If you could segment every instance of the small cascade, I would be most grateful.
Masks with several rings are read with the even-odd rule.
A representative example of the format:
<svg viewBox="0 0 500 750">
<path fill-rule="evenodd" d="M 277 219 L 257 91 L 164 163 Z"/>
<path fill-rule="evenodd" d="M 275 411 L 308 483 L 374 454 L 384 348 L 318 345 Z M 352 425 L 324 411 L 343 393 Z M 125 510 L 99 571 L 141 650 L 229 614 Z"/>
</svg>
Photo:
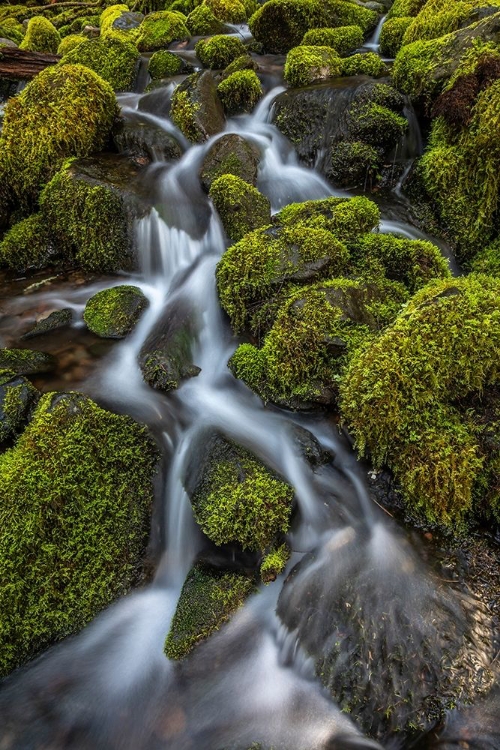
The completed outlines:
<svg viewBox="0 0 500 750">
<path fill-rule="evenodd" d="M 367 42 L 363 43 L 363 48 L 375 53 L 379 53 L 380 47 L 380 38 L 383 26 L 388 16 L 384 15 L 379 21 L 372 35 Z"/>
</svg>

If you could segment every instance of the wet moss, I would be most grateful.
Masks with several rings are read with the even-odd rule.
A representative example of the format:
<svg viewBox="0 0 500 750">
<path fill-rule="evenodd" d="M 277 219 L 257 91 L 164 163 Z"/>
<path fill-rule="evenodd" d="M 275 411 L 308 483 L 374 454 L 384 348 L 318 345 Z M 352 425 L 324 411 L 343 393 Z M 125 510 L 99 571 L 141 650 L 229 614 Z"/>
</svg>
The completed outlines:
<svg viewBox="0 0 500 750">
<path fill-rule="evenodd" d="M 0 21 L 0 38 L 8 39 L 19 45 L 22 41 L 25 35 L 25 30 L 22 24 L 20 24 L 15 18 L 6 18 Z"/>
<path fill-rule="evenodd" d="M 165 654 L 169 659 L 178 660 L 185 658 L 195 646 L 217 631 L 243 603 L 255 588 L 254 580 L 236 572 L 224 572 L 199 564 L 191 569 L 183 586 L 170 629 L 165 642 Z"/>
<path fill-rule="evenodd" d="M 224 73 L 225 76 L 228 76 L 236 72 L 244 70 L 249 70 L 258 71 L 258 65 L 252 57 L 248 53 L 240 56 L 234 60 L 225 68 Z"/>
<path fill-rule="evenodd" d="M 364 53 L 355 54 L 342 60 L 342 73 L 344 76 L 365 75 L 376 77 L 381 77 L 388 74 L 388 68 L 378 54 L 372 52 Z"/>
<path fill-rule="evenodd" d="M 379 154 L 376 148 L 361 141 L 341 141 L 332 147 L 328 176 L 336 185 L 344 187 L 364 187 L 369 186 L 376 182 L 379 165 Z"/>
<path fill-rule="evenodd" d="M 36 16 L 29 20 L 26 33 L 20 45 L 20 49 L 33 52 L 56 53 L 61 40 L 60 36 L 57 30 L 50 21 L 42 16 Z"/>
<path fill-rule="evenodd" d="M 417 15 L 427 0 L 395 0 L 391 7 L 388 14 L 388 19 L 404 17 L 413 17 Z"/>
<path fill-rule="evenodd" d="M 16 224 L 8 231 L 0 242 L 0 265 L 18 271 L 42 268 L 46 267 L 54 254 L 54 248 L 50 239 L 47 223 L 41 213 L 37 213 Z"/>
<path fill-rule="evenodd" d="M 148 71 L 153 79 L 161 79 L 176 75 L 180 72 L 183 66 L 181 58 L 168 50 L 159 50 L 151 56 L 148 67 Z"/>
<path fill-rule="evenodd" d="M 263 560 L 260 569 L 260 573 L 262 581 L 267 584 L 271 583 L 273 581 L 283 572 L 290 557 L 291 552 L 289 546 L 285 543 L 270 551 Z"/>
<path fill-rule="evenodd" d="M 263 92 L 259 79 L 253 70 L 241 70 L 231 74 L 220 83 L 217 88 L 225 113 L 229 116 L 235 115 L 244 112 L 251 112 L 254 108 L 259 100 L 262 96 Z"/>
<path fill-rule="evenodd" d="M 215 179 L 211 186 L 209 194 L 220 217 L 226 233 L 231 240 L 236 241 L 240 240 L 244 235 L 253 230 L 263 226 L 269 225 L 271 220 L 269 200 L 264 196 L 253 186 L 236 176 L 227 174 Z"/>
<path fill-rule="evenodd" d="M 353 105 L 350 110 L 351 126 L 350 133 L 351 137 L 373 146 L 382 146 L 386 148 L 393 146 L 400 140 L 408 127 L 407 119 L 386 107 L 372 101 L 367 103 L 360 102 Z"/>
<path fill-rule="evenodd" d="M 470 264 L 470 270 L 479 273 L 500 277 L 500 238 L 496 238 L 492 243 L 482 250 L 477 253 Z"/>
<path fill-rule="evenodd" d="M 183 90 L 178 87 L 175 91 L 172 98 L 171 111 L 171 118 L 187 139 L 196 142 L 204 139 L 197 124 L 197 115 L 201 108 L 199 103 L 192 101 L 188 90 Z"/>
<path fill-rule="evenodd" d="M 360 235 L 370 231 L 378 225 L 380 218 L 380 212 L 375 203 L 363 196 L 351 198 L 330 198 L 314 200 L 291 204 L 280 211 L 276 217 L 277 223 L 287 226 L 299 225 L 319 229 L 326 229 L 331 232 L 341 241 L 351 241 Z"/>
<path fill-rule="evenodd" d="M 139 287 L 127 285 L 122 285 L 104 290 L 94 295 L 86 304 L 83 316 L 85 322 L 91 331 L 101 337 L 108 338 L 123 338 L 134 328 L 142 314 L 149 304 L 148 300 Z"/>
<path fill-rule="evenodd" d="M 4 675 L 54 642 L 82 628 L 102 609 L 137 583 L 147 535 L 149 512 L 152 500 L 152 481 L 157 452 L 145 429 L 128 417 L 115 415 L 100 408 L 88 398 L 80 394 L 47 394 L 42 399 L 29 425 L 14 447 L 0 457 L 0 497 L 1 501 L 0 550 L 4 584 L 0 591 L 2 615 L 0 674 Z"/>
<path fill-rule="evenodd" d="M 133 44 L 113 38 L 107 37 L 87 40 L 65 55 L 60 64 L 81 64 L 92 70 L 111 85 L 115 91 L 123 91 L 128 90 L 133 86 L 139 55 L 137 48 Z"/>
<path fill-rule="evenodd" d="M 245 22 L 247 18 L 245 3 L 238 0 L 204 0 L 203 4 L 211 10 L 218 20 L 227 23 L 236 24 L 240 24 Z"/>
<path fill-rule="evenodd" d="M 119 28 L 116 24 L 123 15 L 129 12 L 129 6 L 122 4 L 108 6 L 101 14 L 99 21 L 102 39 L 112 39 L 131 44 L 136 44 L 139 33 L 139 29 L 135 28 L 129 29 Z"/>
<path fill-rule="evenodd" d="M 395 58 L 398 52 L 403 45 L 403 38 L 406 31 L 409 26 L 413 21 L 413 17 L 399 17 L 387 19 L 382 28 L 380 38 L 380 49 L 383 55 L 393 58 Z"/>
<path fill-rule="evenodd" d="M 341 406 L 344 419 L 352 428 L 360 453 L 370 452 L 374 466 L 389 465 L 400 482 L 408 505 L 423 512 L 429 520 L 459 528 L 472 506 L 473 488 L 483 463 L 469 415 L 458 408 L 459 399 L 481 391 L 498 380 L 498 350 L 500 339 L 499 281 L 491 277 L 471 275 L 460 279 L 432 282 L 419 291 L 390 328 L 367 348 L 352 359 L 342 387 Z"/>
<path fill-rule="evenodd" d="M 305 86 L 315 82 L 339 76 L 342 70 L 341 58 L 333 48 L 318 46 L 299 46 L 290 50 L 287 55 L 284 70 L 284 78 L 293 87 Z"/>
<path fill-rule="evenodd" d="M 56 359 L 51 355 L 42 351 L 27 349 L 4 348 L 0 350 L 0 370 L 8 370 L 16 375 L 23 375 L 47 372 L 54 370 L 56 365 Z"/>
<path fill-rule="evenodd" d="M 202 4 L 192 10 L 187 17 L 186 25 L 193 36 L 218 35 L 224 31 L 224 25 L 214 14 L 208 6 Z"/>
<path fill-rule="evenodd" d="M 213 181 L 224 174 L 232 174 L 253 185 L 257 183 L 257 175 L 260 153 L 257 147 L 237 134 L 227 134 L 215 141 L 206 154 L 200 173 L 200 178 L 204 189 L 208 192 Z"/>
<path fill-rule="evenodd" d="M 407 44 L 417 41 L 421 41 L 438 38 L 464 27 L 479 19 L 473 15 L 478 8 L 477 0 L 427 0 L 408 28 L 404 36 L 403 43 Z M 499 5 L 497 1 L 482 0 L 481 7 L 485 8 L 489 7 L 499 9 Z"/>
<path fill-rule="evenodd" d="M 78 46 L 86 41 L 86 37 L 78 34 L 69 34 L 62 39 L 57 50 L 57 54 L 63 56 L 70 52 Z"/>
<path fill-rule="evenodd" d="M 322 46 L 334 48 L 337 53 L 341 56 L 347 55 L 363 45 L 364 37 L 363 30 L 358 26 L 345 26 L 337 28 L 318 28 L 307 31 L 302 40 L 302 45 L 309 46 Z"/>
<path fill-rule="evenodd" d="M 147 15 L 140 27 L 137 42 L 139 50 L 143 52 L 148 51 L 153 51 L 164 48 L 174 41 L 180 41 L 190 39 L 190 34 L 186 24 L 186 17 L 182 14 L 177 12 L 161 11 Z"/>
<path fill-rule="evenodd" d="M 204 66 L 214 69 L 219 70 L 226 68 L 232 61 L 246 53 L 245 46 L 239 37 L 224 35 L 218 35 L 205 39 L 200 40 L 196 45 L 195 50 L 197 56 Z"/>
<path fill-rule="evenodd" d="M 210 70 L 202 73 L 196 73 L 189 76 L 175 89 L 171 103 L 171 119 L 189 140 L 195 142 L 202 142 L 224 129 L 225 119 L 222 104 L 218 95 L 216 79 Z"/>
</svg>

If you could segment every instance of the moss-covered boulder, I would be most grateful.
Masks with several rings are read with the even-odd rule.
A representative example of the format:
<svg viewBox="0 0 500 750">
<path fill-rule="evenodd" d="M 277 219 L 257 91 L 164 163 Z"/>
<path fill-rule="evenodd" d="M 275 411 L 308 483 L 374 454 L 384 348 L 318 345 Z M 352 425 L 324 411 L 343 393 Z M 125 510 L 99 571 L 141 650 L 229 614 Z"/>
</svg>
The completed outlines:
<svg viewBox="0 0 500 750">
<path fill-rule="evenodd" d="M 222 105 L 217 92 L 217 83 L 211 71 L 189 75 L 176 89 L 172 97 L 171 116 L 173 121 L 189 141 L 196 142 L 202 142 L 222 131 L 225 126 L 225 119 Z"/>
<path fill-rule="evenodd" d="M 361 235 L 372 230 L 377 227 L 380 219 L 380 213 L 375 203 L 363 196 L 352 198 L 329 198 L 290 204 L 280 211 L 276 216 L 276 223 L 286 226 L 298 226 L 319 229 L 325 229 L 331 232 L 340 240 L 354 242 Z"/>
<path fill-rule="evenodd" d="M 20 95 L 9 100 L 6 106 L 0 141 L 0 194 L 12 194 L 23 207 L 30 208 L 37 199 L 41 189 L 60 168 L 66 158 L 70 156 L 84 156 L 92 152 L 101 150 L 108 139 L 110 130 L 117 113 L 116 100 L 111 86 L 90 69 L 81 65 L 60 65 L 47 68 L 36 76 L 26 87 Z"/>
<path fill-rule="evenodd" d="M 210 147 L 204 159 L 200 174 L 200 178 L 204 189 L 208 192 L 214 180 L 225 174 L 234 175 L 252 185 L 256 186 L 258 166 L 260 154 L 257 147 L 237 134 L 229 134 L 221 137 Z"/>
<path fill-rule="evenodd" d="M 247 53 L 237 58 L 226 67 L 224 71 L 224 78 L 236 72 L 246 70 L 252 70 L 257 72 L 259 68 L 258 64 L 250 54 Z"/>
<path fill-rule="evenodd" d="M 224 69 L 235 59 L 246 53 L 246 47 L 238 36 L 217 35 L 209 38 L 200 40 L 195 47 L 196 54 L 202 64 L 206 67 L 218 70 Z"/>
<path fill-rule="evenodd" d="M 152 480 L 157 452 L 145 429 L 128 417 L 115 415 L 100 408 L 85 395 L 60 393 L 44 395 L 29 425 L 14 447 L 0 458 L 0 505 L 1 509 L 0 551 L 4 583 L 0 591 L 2 616 L 0 674 L 4 675 L 54 642 L 81 629 L 100 611 L 139 580 L 152 500 Z"/>
<path fill-rule="evenodd" d="M 229 116 L 252 111 L 263 94 L 263 90 L 259 79 L 253 70 L 241 70 L 230 74 L 218 85 L 217 90 L 226 114 Z"/>
<path fill-rule="evenodd" d="M 226 26 L 218 19 L 207 5 L 201 4 L 192 10 L 187 17 L 186 25 L 193 36 L 217 35 L 222 33 Z"/>
<path fill-rule="evenodd" d="M 433 282 L 419 291 L 391 327 L 367 349 L 352 360 L 342 388 L 342 414 L 355 435 L 358 448 L 361 452 L 369 451 L 375 466 L 389 464 L 401 484 L 408 507 L 422 510 L 429 520 L 459 527 L 473 507 L 475 486 L 481 486 L 484 457 L 481 452 L 473 419 L 467 408 L 460 404 L 498 382 L 498 354 L 500 343 L 500 281 L 492 277 L 471 275 L 460 279 Z M 499 513 L 496 499 L 489 512 Z"/>
<path fill-rule="evenodd" d="M 134 328 L 142 314 L 149 304 L 148 300 L 138 286 L 122 285 L 113 288 L 102 290 L 89 299 L 84 309 L 83 318 L 89 329 L 98 336 L 106 338 L 124 338 Z"/>
<path fill-rule="evenodd" d="M 190 34 L 186 24 L 186 17 L 181 13 L 166 11 L 161 11 L 147 15 L 140 27 L 137 42 L 140 52 L 153 51 L 164 48 L 174 41 L 182 41 L 190 38 Z"/>
<path fill-rule="evenodd" d="M 49 53 L 56 54 L 61 40 L 60 36 L 57 30 L 49 20 L 42 16 L 36 16 L 29 20 L 24 38 L 20 44 L 20 48 L 27 51 Z"/>
<path fill-rule="evenodd" d="M 131 90 L 134 82 L 139 55 L 137 48 L 131 43 L 112 38 L 99 38 L 86 40 L 64 56 L 61 64 L 78 64 L 86 66 L 95 72 L 112 86 L 115 91 Z"/>
<path fill-rule="evenodd" d="M 15 18 L 4 18 L 0 20 L 0 38 L 9 40 L 18 45 L 21 43 L 25 35 L 25 29 L 23 25 L 18 22 Z"/>
<path fill-rule="evenodd" d="M 31 415 L 39 396 L 37 389 L 24 377 L 14 375 L 12 371 L 0 369 L 0 449 L 4 447 L 22 432 Z"/>
<path fill-rule="evenodd" d="M 354 54 L 342 60 L 342 74 L 346 76 L 365 75 L 377 78 L 387 75 L 388 69 L 382 59 L 375 53 L 371 52 Z"/>
<path fill-rule="evenodd" d="M 57 54 L 63 57 L 73 50 L 78 46 L 86 41 L 86 37 L 80 34 L 69 34 L 62 39 L 59 45 L 57 50 Z"/>
<path fill-rule="evenodd" d="M 121 4 L 108 6 L 102 13 L 99 19 L 100 33 L 102 39 L 113 39 L 128 43 L 136 44 L 141 24 L 144 18 L 143 13 L 131 13 L 127 5 Z"/>
<path fill-rule="evenodd" d="M 226 174 L 213 181 L 209 193 L 214 205 L 218 212 L 227 235 L 232 241 L 238 241 L 246 234 L 257 228 L 268 225 L 271 221 L 270 204 L 269 200 L 258 191 L 254 186 L 247 183 L 235 175 Z"/>
<path fill-rule="evenodd" d="M 500 6 L 496 0 L 485 0 L 480 4 L 475 0 L 460 0 L 456 2 L 448 0 L 433 0 L 424 4 L 405 32 L 403 43 L 409 44 L 415 41 L 422 41 L 441 37 L 449 33 L 473 24 L 482 18 L 497 12 Z"/>
<path fill-rule="evenodd" d="M 17 223 L 8 231 L 0 242 L 0 265 L 18 271 L 24 271 L 46 267 L 51 261 L 56 259 L 57 253 L 54 244 L 51 240 L 48 226 L 41 213 L 37 213 Z"/>
<path fill-rule="evenodd" d="M 243 603 L 256 587 L 254 581 L 242 573 L 225 571 L 212 568 L 202 564 L 197 564 L 190 571 L 183 586 L 170 629 L 165 642 L 165 653 L 169 659 L 180 660 L 189 654 L 193 648 L 219 629 Z"/>
<path fill-rule="evenodd" d="M 335 144 L 331 151 L 330 162 L 327 174 L 334 184 L 340 187 L 351 188 L 359 187 L 370 188 L 377 180 L 379 161 L 379 154 L 376 148 L 362 141 L 342 141 Z"/>
<path fill-rule="evenodd" d="M 408 27 L 412 21 L 412 17 L 388 18 L 382 28 L 380 36 L 380 50 L 382 54 L 392 58 L 395 58 L 403 44 L 403 37 Z"/>
<path fill-rule="evenodd" d="M 27 340 L 50 333 L 55 330 L 69 326 L 73 320 L 73 311 L 69 308 L 65 308 L 58 310 L 54 310 L 44 317 L 37 320 L 34 326 L 21 336 L 22 340 Z"/>
<path fill-rule="evenodd" d="M 57 362 L 53 355 L 40 351 L 28 349 L 2 348 L 0 351 L 0 370 L 7 370 L 17 375 L 22 375 L 49 372 L 55 369 Z"/>
<path fill-rule="evenodd" d="M 334 48 L 338 55 L 345 56 L 362 46 L 364 39 L 363 30 L 358 26 L 345 26 L 337 28 L 320 28 L 312 29 L 305 34 L 301 45 L 310 46 L 322 46 Z"/>
<path fill-rule="evenodd" d="M 498 237 L 489 245 L 483 250 L 478 252 L 470 263 L 470 270 L 474 271 L 474 272 L 487 274 L 493 276 L 500 277 L 500 237 Z"/>
<path fill-rule="evenodd" d="M 333 48 L 320 46 L 298 46 L 289 51 L 287 55 L 284 70 L 285 80 L 292 86 L 297 87 L 304 86 L 330 78 L 340 76 L 342 69 L 342 60 Z"/>
<path fill-rule="evenodd" d="M 225 23 L 236 24 L 240 24 L 245 22 L 247 18 L 247 12 L 245 6 L 245 0 L 239 1 L 241 0 L 203 0 L 203 5 L 210 9 L 218 20 Z"/>
<path fill-rule="evenodd" d="M 183 61 L 179 56 L 167 50 L 159 50 L 152 55 L 149 61 L 148 67 L 148 71 L 153 79 L 162 79 L 179 74 L 182 70 L 184 66 Z"/>
</svg>

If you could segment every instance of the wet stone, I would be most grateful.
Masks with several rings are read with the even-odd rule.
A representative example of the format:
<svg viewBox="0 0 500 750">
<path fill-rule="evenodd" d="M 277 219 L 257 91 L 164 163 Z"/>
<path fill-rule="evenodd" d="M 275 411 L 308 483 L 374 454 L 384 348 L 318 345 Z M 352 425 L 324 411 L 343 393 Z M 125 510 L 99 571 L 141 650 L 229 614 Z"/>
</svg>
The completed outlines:
<svg viewBox="0 0 500 750">
<path fill-rule="evenodd" d="M 66 326 L 71 325 L 73 317 L 72 309 L 65 308 L 65 309 L 53 311 L 47 316 L 37 322 L 34 327 L 24 334 L 21 338 L 23 340 L 28 340 L 37 336 L 42 335 Z"/>
<path fill-rule="evenodd" d="M 54 356 L 45 352 L 27 349 L 14 349 L 4 348 L 0 350 L 0 369 L 7 369 L 18 375 L 22 375 L 49 372 L 55 369 L 57 362 Z"/>
<path fill-rule="evenodd" d="M 30 417 L 39 395 L 37 390 L 25 377 L 13 375 L 10 371 L 2 371 L 0 375 L 0 447 L 7 443 L 21 432 Z"/>
</svg>

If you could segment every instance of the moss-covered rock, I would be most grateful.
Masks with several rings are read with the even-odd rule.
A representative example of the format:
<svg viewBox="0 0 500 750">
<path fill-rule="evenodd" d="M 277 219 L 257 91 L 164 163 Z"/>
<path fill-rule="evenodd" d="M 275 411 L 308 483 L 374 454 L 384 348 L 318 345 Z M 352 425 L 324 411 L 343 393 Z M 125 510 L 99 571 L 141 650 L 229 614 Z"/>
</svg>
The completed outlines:
<svg viewBox="0 0 500 750">
<path fill-rule="evenodd" d="M 376 181 L 379 164 L 379 154 L 376 148 L 361 141 L 342 141 L 334 145 L 331 152 L 330 165 L 328 171 L 328 176 L 335 185 L 348 188 L 361 187 L 369 187 Z"/>
<path fill-rule="evenodd" d="M 407 44 L 417 41 L 439 38 L 449 33 L 468 26 L 481 19 L 482 14 L 478 12 L 480 7 L 483 12 L 489 10 L 491 14 L 498 10 L 500 6 L 496 0 L 484 0 L 479 7 L 476 0 L 460 0 L 456 2 L 448 0 L 428 0 L 423 6 L 408 28 L 404 36 L 403 44 Z"/>
<path fill-rule="evenodd" d="M 203 5 L 210 9 L 218 20 L 226 23 L 237 24 L 244 23 L 247 18 L 247 12 L 245 6 L 245 2 L 241 2 L 238 0 L 203 0 Z"/>
<path fill-rule="evenodd" d="M 322 46 L 334 48 L 337 53 L 341 56 L 347 55 L 363 45 L 364 37 L 363 30 L 358 26 L 345 26 L 337 28 L 320 28 L 312 29 L 305 34 L 302 41 L 302 45 L 309 46 Z"/>
<path fill-rule="evenodd" d="M 259 67 L 255 60 L 252 58 L 250 54 L 245 54 L 240 56 L 234 60 L 225 68 L 224 73 L 224 78 L 238 71 L 249 70 L 257 71 Z"/>
<path fill-rule="evenodd" d="M 433 282 L 418 292 L 393 325 L 367 349 L 353 358 L 342 388 L 341 408 L 344 418 L 354 432 L 360 452 L 369 450 L 375 467 L 387 462 L 401 483 L 406 501 L 411 508 L 423 511 L 428 519 L 459 527 L 472 507 L 474 484 L 480 479 L 483 460 L 479 448 L 474 425 L 468 412 L 460 409 L 460 400 L 498 382 L 498 354 L 500 343 L 500 290 L 498 278 L 472 275 L 461 279 Z"/>
<path fill-rule="evenodd" d="M 365 75 L 377 78 L 388 74 L 388 68 L 378 54 L 371 52 L 354 54 L 342 60 L 342 73 L 344 76 Z"/>
<path fill-rule="evenodd" d="M 394 0 L 388 14 L 388 19 L 404 17 L 415 17 L 427 0 Z"/>
<path fill-rule="evenodd" d="M 78 64 L 86 66 L 95 72 L 112 86 L 115 91 L 122 91 L 131 89 L 134 81 L 139 55 L 137 48 L 131 43 L 110 37 L 87 40 L 65 55 L 60 64 Z"/>
<path fill-rule="evenodd" d="M 16 375 L 22 375 L 49 372 L 55 369 L 57 362 L 54 356 L 41 351 L 25 349 L 4 348 L 0 350 L 0 370 L 7 370 Z"/>
<path fill-rule="evenodd" d="M 413 17 L 398 17 L 396 18 L 387 19 L 382 28 L 380 36 L 380 50 L 382 54 L 392 58 L 395 58 L 403 44 L 403 38 L 408 26 L 412 23 Z"/>
<path fill-rule="evenodd" d="M 69 34 L 62 39 L 59 45 L 57 50 L 57 54 L 63 57 L 67 54 L 73 50 L 78 46 L 86 41 L 86 37 L 82 35 L 78 34 Z"/>
<path fill-rule="evenodd" d="M 11 371 L 3 369 L 0 372 L 0 448 L 2 448 L 21 433 L 29 419 L 39 396 L 37 389 L 24 377 L 14 375 Z"/>
<path fill-rule="evenodd" d="M 92 71 L 81 65 L 60 65 L 47 68 L 36 76 L 26 87 L 20 95 L 9 100 L 6 106 L 0 141 L 0 192 L 12 193 L 22 206 L 28 208 L 35 202 L 43 185 L 50 180 L 68 156 L 83 156 L 103 148 L 117 113 L 116 101 L 112 87 Z"/>
<path fill-rule="evenodd" d="M 241 70 L 231 74 L 218 85 L 217 90 L 225 112 L 229 116 L 235 115 L 244 112 L 251 112 L 263 94 L 262 86 L 256 74 L 253 70 Z"/>
<path fill-rule="evenodd" d="M 500 238 L 496 238 L 492 243 L 482 250 L 477 253 L 470 264 L 470 270 L 478 273 L 482 273 L 494 276 L 500 277 Z"/>
<path fill-rule="evenodd" d="M 372 230 L 378 225 L 380 218 L 380 213 L 377 205 L 362 195 L 354 198 L 329 198 L 317 200 L 312 200 L 288 205 L 277 214 L 276 221 L 280 224 L 287 226 L 301 226 L 319 229 L 325 229 L 331 232 L 341 241 L 355 241 L 357 237 Z"/>
<path fill-rule="evenodd" d="M 218 35 L 209 38 L 200 40 L 196 45 L 195 50 L 197 56 L 204 66 L 214 69 L 219 70 L 226 68 L 232 61 L 246 53 L 246 47 L 238 36 Z"/>
<path fill-rule="evenodd" d="M 341 58 L 333 48 L 318 46 L 299 46 L 290 50 L 287 55 L 284 70 L 284 78 L 291 86 L 298 87 L 308 85 L 312 83 L 339 76 L 342 70 Z"/>
<path fill-rule="evenodd" d="M 153 79 L 161 79 L 176 75 L 180 73 L 183 67 L 183 61 L 179 56 L 166 50 L 159 50 L 151 56 L 148 67 L 148 71 Z"/>
<path fill-rule="evenodd" d="M 182 155 L 183 149 L 179 142 L 179 139 L 159 125 L 152 121 L 143 119 L 140 114 L 128 113 L 127 117 L 119 122 L 113 130 L 113 141 L 119 152 L 130 157 L 141 166 L 154 161 L 169 161 L 179 159 Z"/>
<path fill-rule="evenodd" d="M 202 73 L 196 73 L 189 76 L 177 87 L 172 97 L 171 112 L 171 118 L 187 139 L 193 142 L 202 142 L 223 130 L 225 126 L 225 119 L 222 105 L 217 92 L 217 84 L 213 75 L 209 70 Z"/>
<path fill-rule="evenodd" d="M 218 19 L 207 5 L 201 4 L 192 10 L 187 17 L 186 25 L 193 36 L 217 35 L 222 33 L 226 26 Z"/>
<path fill-rule="evenodd" d="M 58 310 L 54 310 L 45 317 L 39 319 L 31 329 L 21 336 L 22 340 L 28 340 L 51 332 L 58 329 L 71 325 L 73 318 L 73 311 L 69 308 L 65 308 Z"/>
<path fill-rule="evenodd" d="M 359 140 L 374 146 L 382 146 L 386 148 L 394 146 L 401 138 L 409 126 L 406 118 L 396 113 L 387 107 L 373 102 L 365 104 L 361 103 L 353 106 L 350 111 L 350 137 Z"/>
<path fill-rule="evenodd" d="M 153 51 L 164 48 L 174 41 L 182 41 L 190 38 L 190 34 L 186 24 L 186 17 L 179 13 L 167 11 L 161 11 L 147 15 L 140 27 L 137 42 L 140 52 Z"/>
<path fill-rule="evenodd" d="M 260 569 L 260 573 L 262 581 L 267 584 L 272 582 L 283 572 L 290 557 L 291 552 L 289 546 L 285 543 L 284 543 L 268 553 L 262 562 Z"/>
<path fill-rule="evenodd" d="M 0 591 L 2 616 L 0 673 L 4 675 L 52 643 L 82 628 L 103 608 L 138 581 L 147 533 L 152 496 L 152 478 L 157 452 L 145 429 L 129 418 L 106 412 L 82 394 L 47 394 L 42 399 L 29 425 L 14 447 L 0 458 L 0 503 L 1 511 L 0 550 L 4 584 Z"/>
<path fill-rule="evenodd" d="M 238 134 L 229 134 L 221 137 L 210 147 L 204 159 L 200 174 L 200 178 L 204 189 L 208 192 L 214 180 L 226 174 L 234 175 L 252 185 L 256 186 L 258 166 L 260 154 L 257 147 Z"/>
<path fill-rule="evenodd" d="M 83 317 L 89 329 L 98 336 L 106 338 L 124 338 L 134 328 L 142 314 L 149 304 L 148 300 L 139 287 L 127 285 L 122 285 L 103 290 L 90 298 L 86 304 Z"/>
<path fill-rule="evenodd" d="M 50 21 L 42 16 L 36 16 L 29 20 L 26 33 L 20 45 L 20 49 L 35 52 L 56 53 L 61 40 L 60 36 L 57 30 Z"/>
<path fill-rule="evenodd" d="M 51 239 L 46 221 L 40 212 L 16 224 L 8 231 L 0 242 L 0 265 L 18 271 L 24 271 L 46 267 L 57 254 Z"/>
<path fill-rule="evenodd" d="M 123 4 L 108 6 L 102 13 L 99 19 L 100 30 L 102 39 L 113 39 L 128 43 L 136 44 L 139 33 L 139 29 L 144 18 L 141 13 L 130 13 L 128 6 Z"/>
<path fill-rule="evenodd" d="M 25 28 L 14 18 L 5 18 L 0 21 L 0 38 L 10 40 L 18 45 L 22 42 L 25 35 Z"/>
<path fill-rule="evenodd" d="M 254 187 L 235 175 L 226 174 L 214 180 L 210 188 L 209 194 L 218 212 L 227 235 L 232 241 L 239 241 L 244 235 L 253 230 L 263 226 L 269 225 L 271 221 L 270 204 L 269 200 Z"/>
</svg>

